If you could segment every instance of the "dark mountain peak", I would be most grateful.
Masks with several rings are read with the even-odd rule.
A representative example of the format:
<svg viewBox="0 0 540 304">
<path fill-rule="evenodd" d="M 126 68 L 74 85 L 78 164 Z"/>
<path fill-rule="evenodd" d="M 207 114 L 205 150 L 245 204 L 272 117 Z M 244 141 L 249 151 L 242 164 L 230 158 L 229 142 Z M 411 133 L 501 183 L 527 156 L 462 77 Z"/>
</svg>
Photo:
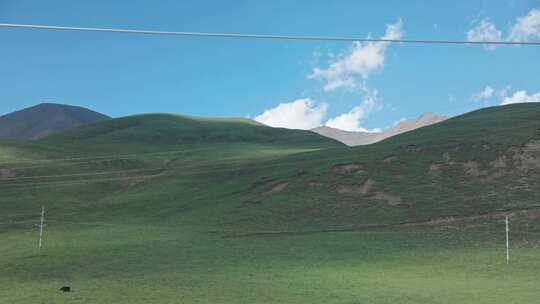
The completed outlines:
<svg viewBox="0 0 540 304">
<path fill-rule="evenodd" d="M 43 102 L 41 103 L 40 103 L 33 107 L 45 107 L 49 106 L 58 107 L 75 107 L 71 105 L 62 104 L 58 103 L 47 102 Z"/>
<path fill-rule="evenodd" d="M 69 105 L 46 102 L 24 109 L 15 112 L 0 116 L 0 139 L 37 139 L 82 125 L 109 119 L 109 117 L 105 115 L 82 107 Z"/>
</svg>

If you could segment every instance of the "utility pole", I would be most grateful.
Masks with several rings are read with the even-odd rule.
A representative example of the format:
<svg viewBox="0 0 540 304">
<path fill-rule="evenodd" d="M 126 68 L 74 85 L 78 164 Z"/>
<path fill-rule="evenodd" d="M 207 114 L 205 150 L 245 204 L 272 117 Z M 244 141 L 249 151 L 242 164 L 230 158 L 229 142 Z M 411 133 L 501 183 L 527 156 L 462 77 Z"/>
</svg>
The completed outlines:
<svg viewBox="0 0 540 304">
<path fill-rule="evenodd" d="M 43 248 L 42 247 L 42 242 L 43 230 L 44 218 L 45 212 L 45 208 L 46 207 L 42 206 L 41 217 L 40 226 L 39 243 L 39 249 Z"/>
<path fill-rule="evenodd" d="M 509 245 L 509 218 L 507 215 L 505 219 L 506 229 L 506 262 L 508 265 L 510 260 Z"/>
</svg>

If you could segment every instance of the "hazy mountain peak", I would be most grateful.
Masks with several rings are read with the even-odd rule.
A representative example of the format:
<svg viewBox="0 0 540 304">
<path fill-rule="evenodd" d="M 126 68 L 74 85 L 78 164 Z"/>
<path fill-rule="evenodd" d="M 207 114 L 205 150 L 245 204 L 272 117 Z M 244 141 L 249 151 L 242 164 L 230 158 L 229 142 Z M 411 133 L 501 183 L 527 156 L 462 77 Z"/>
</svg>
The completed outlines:
<svg viewBox="0 0 540 304">
<path fill-rule="evenodd" d="M 448 116 L 439 115 L 429 112 L 427 112 L 414 119 L 404 120 L 398 122 L 394 127 L 387 129 L 382 132 L 375 133 L 348 131 L 340 130 L 340 129 L 323 126 L 312 129 L 312 131 L 327 137 L 332 138 L 350 146 L 365 145 L 374 143 L 399 134 L 446 120 Z"/>
</svg>

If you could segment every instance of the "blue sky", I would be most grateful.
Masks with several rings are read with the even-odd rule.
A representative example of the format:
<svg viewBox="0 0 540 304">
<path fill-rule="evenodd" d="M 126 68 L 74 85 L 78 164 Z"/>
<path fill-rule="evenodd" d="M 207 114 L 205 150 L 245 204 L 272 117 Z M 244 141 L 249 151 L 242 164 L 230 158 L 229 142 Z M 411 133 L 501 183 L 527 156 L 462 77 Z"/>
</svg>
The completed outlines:
<svg viewBox="0 0 540 304">
<path fill-rule="evenodd" d="M 116 34 L 0 29 L 0 115 L 42 102 L 55 102 L 84 106 L 116 117 L 138 113 L 170 112 L 207 116 L 238 116 L 255 118 L 272 125 L 307 129 L 320 123 L 351 130 L 386 128 L 401 118 L 413 118 L 425 112 L 454 115 L 484 106 L 519 101 L 540 101 L 540 46 L 530 46 L 486 48 L 481 46 L 355 44 L 342 42 L 276 41 L 165 37 Z M 98 27 L 108 27 L 184 31 L 227 32 L 269 34 L 399 37 L 406 39 L 459 39 L 540 40 L 540 1 L 525 0 L 501 1 L 389 1 L 264 0 L 208 1 L 53 1 L 0 0 L 0 22 Z"/>
</svg>

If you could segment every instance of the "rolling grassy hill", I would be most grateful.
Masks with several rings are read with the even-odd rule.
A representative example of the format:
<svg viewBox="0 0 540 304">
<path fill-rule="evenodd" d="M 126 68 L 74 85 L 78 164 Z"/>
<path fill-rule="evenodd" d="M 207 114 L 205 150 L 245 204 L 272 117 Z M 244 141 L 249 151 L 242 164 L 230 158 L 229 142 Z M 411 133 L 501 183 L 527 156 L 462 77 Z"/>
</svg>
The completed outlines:
<svg viewBox="0 0 540 304">
<path fill-rule="evenodd" d="M 7 303 L 347 303 L 532 303 L 540 298 L 535 279 L 540 268 L 540 208 L 540 105 L 525 104 L 484 109 L 394 137 L 373 145 L 350 148 L 311 132 L 269 128 L 244 119 L 206 119 L 164 114 L 141 115 L 105 121 L 32 142 L 16 141 L 0 142 L 0 247 L 5 249 L 0 259 L 0 291 Z M 512 265 L 505 265 L 502 217 L 512 216 Z M 37 250 L 37 225 L 42 204 L 47 208 L 45 248 Z M 71 285 L 75 292 L 63 295 L 56 290 L 63 285 Z"/>
</svg>

